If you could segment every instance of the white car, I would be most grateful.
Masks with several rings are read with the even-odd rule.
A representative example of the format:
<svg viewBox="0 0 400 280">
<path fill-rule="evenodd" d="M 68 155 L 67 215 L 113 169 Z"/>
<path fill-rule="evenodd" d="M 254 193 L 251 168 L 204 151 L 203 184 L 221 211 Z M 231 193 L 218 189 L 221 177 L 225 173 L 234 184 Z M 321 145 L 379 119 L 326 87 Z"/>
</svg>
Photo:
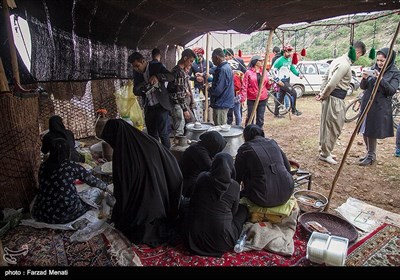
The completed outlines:
<svg viewBox="0 0 400 280">
<path fill-rule="evenodd" d="M 329 64 L 332 60 L 331 58 L 330 60 L 312 61 L 301 61 L 296 65 L 296 69 L 303 75 L 303 80 L 291 73 L 290 74 L 290 82 L 293 87 L 297 93 L 297 97 L 300 97 L 306 92 L 314 93 L 315 94 L 320 92 L 322 82 L 322 78 L 329 68 Z M 347 95 L 352 95 L 353 91 L 359 89 L 359 82 L 356 77 L 353 76 L 350 86 L 348 90 Z"/>
</svg>

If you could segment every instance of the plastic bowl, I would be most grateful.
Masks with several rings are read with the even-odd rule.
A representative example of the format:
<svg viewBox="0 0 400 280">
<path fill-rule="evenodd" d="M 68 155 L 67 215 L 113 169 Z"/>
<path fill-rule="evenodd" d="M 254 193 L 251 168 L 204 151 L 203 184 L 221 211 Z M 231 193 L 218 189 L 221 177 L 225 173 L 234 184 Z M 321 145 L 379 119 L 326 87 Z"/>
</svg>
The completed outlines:
<svg viewBox="0 0 400 280">
<path fill-rule="evenodd" d="M 221 131 L 228 132 L 230 130 L 231 126 L 229 125 L 221 125 Z"/>
<path fill-rule="evenodd" d="M 308 190 L 301 190 L 297 191 L 293 194 L 296 199 L 300 209 L 303 212 L 322 212 L 326 206 L 328 202 L 328 200 L 325 196 L 320 193 L 314 191 Z"/>
</svg>

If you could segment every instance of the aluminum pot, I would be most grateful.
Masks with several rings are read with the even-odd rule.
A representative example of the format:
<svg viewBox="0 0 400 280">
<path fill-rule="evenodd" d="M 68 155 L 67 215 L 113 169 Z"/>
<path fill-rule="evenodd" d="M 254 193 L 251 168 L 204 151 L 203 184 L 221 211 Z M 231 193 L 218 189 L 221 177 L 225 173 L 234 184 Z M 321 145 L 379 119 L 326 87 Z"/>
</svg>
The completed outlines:
<svg viewBox="0 0 400 280">
<path fill-rule="evenodd" d="M 197 126 L 196 128 L 194 127 L 195 123 L 190 123 L 186 125 L 186 135 L 187 139 L 192 140 L 199 141 L 199 136 L 205 132 L 213 130 L 217 131 L 227 140 L 227 144 L 223 151 L 224 152 L 228 153 L 234 157 L 236 156 L 238 148 L 245 142 L 242 136 L 244 128 L 240 126 L 236 125 L 232 125 L 228 131 L 222 131 L 220 126 L 215 126 L 209 123 L 201 123 L 201 127 Z"/>
<path fill-rule="evenodd" d="M 178 162 L 181 160 L 183 153 L 189 146 L 187 137 L 185 136 L 176 136 L 174 140 L 174 144 L 171 146 L 170 150 Z"/>
<path fill-rule="evenodd" d="M 227 140 L 227 144 L 223 151 L 224 152 L 228 153 L 233 157 L 235 158 L 237 154 L 237 151 L 239 148 L 244 142 L 243 136 L 243 132 L 244 128 L 240 126 L 236 125 L 232 125 L 229 131 L 225 131 L 219 130 L 220 134 Z"/>
<path fill-rule="evenodd" d="M 192 140 L 199 141 L 199 136 L 210 129 L 212 126 L 213 128 L 213 124 L 209 123 L 197 123 L 199 122 L 193 123 L 194 122 L 186 124 L 186 133 L 185 135 L 188 140 Z"/>
</svg>

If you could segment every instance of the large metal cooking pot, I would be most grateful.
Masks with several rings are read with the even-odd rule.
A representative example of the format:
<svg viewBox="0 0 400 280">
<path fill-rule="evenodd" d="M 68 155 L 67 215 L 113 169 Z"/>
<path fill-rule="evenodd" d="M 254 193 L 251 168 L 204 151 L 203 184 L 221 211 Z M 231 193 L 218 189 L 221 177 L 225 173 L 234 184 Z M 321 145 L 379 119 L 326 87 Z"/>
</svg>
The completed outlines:
<svg viewBox="0 0 400 280">
<path fill-rule="evenodd" d="M 237 155 L 237 151 L 239 148 L 244 142 L 243 136 L 242 138 L 244 128 L 240 126 L 236 125 L 232 125 L 229 131 L 224 131 L 220 130 L 219 133 L 227 140 L 227 144 L 223 151 L 224 152 L 228 153 L 232 156 L 234 157 Z"/>
<path fill-rule="evenodd" d="M 186 133 L 185 135 L 188 140 L 192 140 L 199 141 L 199 136 L 210 129 L 212 126 L 213 128 L 213 124 L 209 123 L 202 123 L 196 122 L 194 123 L 190 123 L 186 124 Z"/>
<path fill-rule="evenodd" d="M 196 128 L 194 123 L 190 123 L 186 125 L 186 135 L 187 139 L 192 140 L 199 141 L 199 136 L 207 131 L 216 130 L 227 140 L 227 144 L 223 151 L 224 152 L 228 153 L 234 157 L 236 156 L 238 148 L 245 142 L 242 136 L 244 128 L 240 126 L 236 125 L 231 126 L 231 128 L 227 131 L 222 131 L 220 126 L 215 126 L 209 123 L 201 123 L 201 128 L 197 122 Z"/>
<path fill-rule="evenodd" d="M 186 136 L 176 136 L 174 140 L 174 144 L 171 146 L 170 150 L 171 152 L 175 157 L 178 162 L 180 162 L 181 159 L 184 151 L 189 147 L 188 140 Z"/>
</svg>

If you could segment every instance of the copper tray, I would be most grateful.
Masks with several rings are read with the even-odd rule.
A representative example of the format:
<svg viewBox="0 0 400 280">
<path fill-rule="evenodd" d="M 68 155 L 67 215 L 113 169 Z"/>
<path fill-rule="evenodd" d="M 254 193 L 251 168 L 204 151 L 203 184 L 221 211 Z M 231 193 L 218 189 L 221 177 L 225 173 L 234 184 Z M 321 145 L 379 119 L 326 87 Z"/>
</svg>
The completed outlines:
<svg viewBox="0 0 400 280">
<path fill-rule="evenodd" d="M 350 244 L 357 240 L 358 236 L 358 233 L 354 226 L 344 219 L 332 214 L 321 212 L 308 212 L 303 214 L 298 218 L 298 222 L 299 222 L 305 231 L 311 234 L 314 230 L 309 227 L 306 223 L 310 221 L 316 221 L 324 227 L 329 231 L 331 235 L 348 238 Z"/>
</svg>

